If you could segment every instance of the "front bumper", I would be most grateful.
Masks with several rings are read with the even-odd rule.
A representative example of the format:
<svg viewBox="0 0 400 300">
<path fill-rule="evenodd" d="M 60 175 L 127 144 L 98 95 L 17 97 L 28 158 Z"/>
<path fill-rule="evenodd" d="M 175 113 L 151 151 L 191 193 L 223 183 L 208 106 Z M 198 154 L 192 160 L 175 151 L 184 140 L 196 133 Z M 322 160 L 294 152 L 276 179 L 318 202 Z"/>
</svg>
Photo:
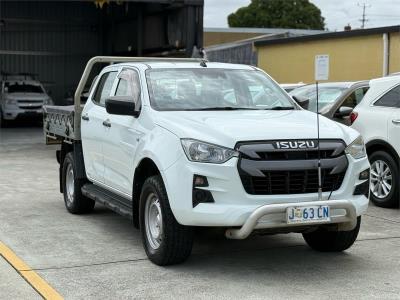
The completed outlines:
<svg viewBox="0 0 400 300">
<path fill-rule="evenodd" d="M 42 108 L 36 109 L 23 109 L 18 107 L 14 107 L 10 108 L 6 107 L 4 108 L 3 109 L 3 118 L 6 120 L 14 120 L 18 118 L 39 118 L 43 116 L 43 110 Z"/>
<path fill-rule="evenodd" d="M 226 232 L 226 237 L 230 239 L 244 239 L 248 237 L 254 229 L 265 229 L 302 226 L 308 224 L 288 224 L 285 222 L 286 210 L 289 207 L 294 205 L 286 202 L 285 204 L 275 204 L 262 206 L 253 211 L 240 229 L 228 229 Z M 328 222 L 324 221 L 318 222 L 314 222 L 308 225 L 331 224 L 340 224 L 340 231 L 348 231 L 354 229 L 357 223 L 357 213 L 356 208 L 351 201 L 345 200 L 328 200 L 326 201 L 319 201 L 303 202 L 295 205 L 296 207 L 309 206 L 317 206 L 328 205 L 332 211 L 331 220 Z M 275 218 L 277 214 L 279 218 Z"/>
<path fill-rule="evenodd" d="M 169 199 L 171 208 L 177 221 L 182 225 L 197 226 L 243 227 L 253 213 L 257 216 L 262 212 L 266 212 L 265 217 L 257 218 L 257 224 L 252 229 L 287 227 L 285 215 L 282 211 L 273 211 L 277 207 L 281 210 L 289 206 L 300 206 L 310 204 L 315 205 L 318 200 L 318 193 L 278 195 L 254 195 L 246 193 L 239 175 L 237 167 L 238 158 L 233 158 L 223 164 L 213 164 L 189 162 L 183 154 L 176 163 L 161 172 Z M 348 223 L 347 219 L 335 217 L 344 214 L 342 210 L 352 210 L 351 216 L 353 223 L 358 215 L 359 216 L 366 212 L 368 205 L 368 198 L 363 195 L 353 195 L 355 186 L 366 181 L 359 179 L 359 173 L 369 168 L 369 163 L 367 158 L 355 160 L 348 155 L 349 164 L 341 187 L 329 196 L 330 192 L 323 192 L 322 197 L 324 205 L 336 205 L 334 201 L 338 201 L 346 207 L 338 208 L 332 207 L 331 213 L 332 217 L 331 223 Z M 210 191 L 215 201 L 214 203 L 201 203 L 193 208 L 192 199 L 193 175 L 206 176 L 210 186 L 202 188 Z M 349 202 L 354 208 L 355 214 L 352 209 L 347 207 Z M 270 213 L 269 206 L 274 213 Z"/>
</svg>

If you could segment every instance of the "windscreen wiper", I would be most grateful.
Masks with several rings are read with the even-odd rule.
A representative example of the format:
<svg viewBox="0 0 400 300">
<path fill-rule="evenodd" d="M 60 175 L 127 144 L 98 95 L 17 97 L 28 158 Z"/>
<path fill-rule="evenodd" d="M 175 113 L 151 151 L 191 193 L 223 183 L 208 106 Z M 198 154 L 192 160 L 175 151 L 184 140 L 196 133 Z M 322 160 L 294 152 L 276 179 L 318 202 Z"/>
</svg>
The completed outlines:
<svg viewBox="0 0 400 300">
<path fill-rule="evenodd" d="M 186 109 L 189 110 L 202 111 L 206 111 L 211 110 L 209 111 L 216 110 L 258 110 L 257 108 L 241 107 L 223 106 L 225 107 L 212 107 L 200 108 Z"/>
<path fill-rule="evenodd" d="M 294 107 L 290 106 L 276 106 L 274 107 L 265 109 L 268 110 L 294 110 Z"/>
</svg>

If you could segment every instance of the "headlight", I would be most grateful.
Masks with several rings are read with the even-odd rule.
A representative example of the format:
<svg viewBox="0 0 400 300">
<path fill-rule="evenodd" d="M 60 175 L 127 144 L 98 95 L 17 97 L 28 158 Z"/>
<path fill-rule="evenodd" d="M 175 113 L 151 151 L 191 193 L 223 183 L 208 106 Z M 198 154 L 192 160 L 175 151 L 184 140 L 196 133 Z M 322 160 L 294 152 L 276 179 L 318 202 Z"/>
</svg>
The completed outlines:
<svg viewBox="0 0 400 300">
<path fill-rule="evenodd" d="M 14 99 L 8 99 L 4 102 L 7 103 L 5 104 L 12 105 L 16 104 L 16 100 Z"/>
<path fill-rule="evenodd" d="M 354 140 L 351 144 L 349 144 L 345 150 L 346 153 L 351 155 L 353 158 L 358 159 L 362 158 L 366 156 L 366 151 L 364 142 L 362 137 L 360 136 Z"/>
<path fill-rule="evenodd" d="M 53 102 L 51 98 L 48 98 L 44 100 L 44 105 L 53 105 Z"/>
<path fill-rule="evenodd" d="M 190 161 L 208 163 L 212 163 L 221 164 L 238 155 L 237 151 L 228 148 L 191 139 L 181 139 L 182 146 L 187 157 Z"/>
</svg>

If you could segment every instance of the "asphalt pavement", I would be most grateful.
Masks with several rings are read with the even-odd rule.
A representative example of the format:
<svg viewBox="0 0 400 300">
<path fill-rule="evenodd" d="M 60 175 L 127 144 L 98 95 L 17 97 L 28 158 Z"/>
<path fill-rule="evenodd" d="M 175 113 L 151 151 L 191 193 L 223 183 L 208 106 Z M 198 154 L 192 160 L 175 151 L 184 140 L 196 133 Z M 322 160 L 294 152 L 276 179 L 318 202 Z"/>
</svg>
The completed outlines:
<svg viewBox="0 0 400 300">
<path fill-rule="evenodd" d="M 192 255 L 186 263 L 177 266 L 159 267 L 151 263 L 146 257 L 138 230 L 134 229 L 130 221 L 98 205 L 92 214 L 79 216 L 70 214 L 65 210 L 62 196 L 59 192 L 58 167 L 55 156 L 56 146 L 45 146 L 41 127 L 17 127 L 0 129 L 0 240 L 65 299 L 361 299 L 400 299 L 400 211 L 396 209 L 383 209 L 371 206 L 363 218 L 359 238 L 352 248 L 343 253 L 317 253 L 308 248 L 299 234 L 287 234 L 267 236 L 254 236 L 242 241 L 226 240 L 220 230 L 198 230 Z M 0 257 L 0 299 L 40 299 L 39 295 L 6 260 Z"/>
</svg>

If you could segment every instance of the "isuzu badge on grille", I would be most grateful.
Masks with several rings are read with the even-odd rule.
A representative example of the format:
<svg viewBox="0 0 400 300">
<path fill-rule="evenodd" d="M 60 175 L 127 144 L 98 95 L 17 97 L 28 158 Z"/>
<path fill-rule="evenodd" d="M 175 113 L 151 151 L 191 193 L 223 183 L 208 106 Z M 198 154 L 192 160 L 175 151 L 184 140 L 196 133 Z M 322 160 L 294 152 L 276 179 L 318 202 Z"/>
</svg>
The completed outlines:
<svg viewBox="0 0 400 300">
<path fill-rule="evenodd" d="M 274 143 L 276 149 L 305 149 L 316 148 L 316 143 L 313 141 L 279 141 Z"/>
</svg>

